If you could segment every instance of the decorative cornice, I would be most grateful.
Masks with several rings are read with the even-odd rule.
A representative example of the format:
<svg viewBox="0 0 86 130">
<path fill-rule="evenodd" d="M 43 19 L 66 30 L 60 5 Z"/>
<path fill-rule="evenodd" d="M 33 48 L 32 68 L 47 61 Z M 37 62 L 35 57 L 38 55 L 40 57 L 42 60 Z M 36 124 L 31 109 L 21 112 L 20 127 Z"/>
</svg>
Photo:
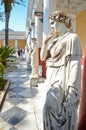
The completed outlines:
<svg viewBox="0 0 86 130">
<path fill-rule="evenodd" d="M 26 39 L 25 32 L 19 31 L 12 31 L 14 32 L 9 32 L 9 39 L 14 39 L 12 40 L 19 39 Z M 0 40 L 4 40 L 5 38 L 5 33 L 6 32 L 2 31 L 0 33 Z"/>
</svg>

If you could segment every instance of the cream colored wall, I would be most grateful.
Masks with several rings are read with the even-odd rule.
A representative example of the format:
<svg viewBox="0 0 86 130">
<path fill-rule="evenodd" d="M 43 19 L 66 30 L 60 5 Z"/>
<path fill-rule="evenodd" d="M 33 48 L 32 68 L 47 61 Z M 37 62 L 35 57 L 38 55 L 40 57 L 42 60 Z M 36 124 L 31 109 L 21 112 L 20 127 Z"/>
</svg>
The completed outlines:
<svg viewBox="0 0 86 130">
<path fill-rule="evenodd" d="M 82 50 L 84 51 L 84 47 L 86 46 L 86 10 L 85 10 L 81 12 L 77 15 L 76 22 L 76 31 L 80 37 L 82 46 Z"/>
<path fill-rule="evenodd" d="M 13 47 L 14 49 L 15 47 L 15 40 L 9 40 L 9 45 Z"/>
<path fill-rule="evenodd" d="M 26 40 L 18 40 L 18 49 L 22 48 L 23 49 L 24 49 L 26 44 Z"/>
<path fill-rule="evenodd" d="M 3 46 L 3 40 L 0 40 L 0 47 Z"/>
<path fill-rule="evenodd" d="M 24 49 L 26 44 L 26 40 L 21 39 L 23 40 L 18 40 L 18 46 L 19 50 L 20 48 Z M 15 47 L 15 40 L 9 40 L 9 45 L 11 45 L 14 49 Z M 0 47 L 3 46 L 3 40 L 0 40 Z"/>
</svg>

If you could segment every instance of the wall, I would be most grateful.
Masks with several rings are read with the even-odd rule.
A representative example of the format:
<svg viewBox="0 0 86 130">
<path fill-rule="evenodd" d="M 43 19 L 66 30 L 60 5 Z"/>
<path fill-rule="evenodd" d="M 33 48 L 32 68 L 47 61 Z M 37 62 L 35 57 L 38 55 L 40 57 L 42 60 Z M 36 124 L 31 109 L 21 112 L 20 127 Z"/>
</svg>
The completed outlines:
<svg viewBox="0 0 86 130">
<path fill-rule="evenodd" d="M 24 49 L 26 44 L 26 40 L 21 39 L 23 40 L 18 40 L 18 49 L 22 48 L 23 49 Z M 9 45 L 11 45 L 14 49 L 15 47 L 15 40 L 11 39 L 10 41 L 9 39 Z M 3 40 L 0 40 L 0 48 L 3 44 Z"/>
<path fill-rule="evenodd" d="M 3 46 L 3 40 L 0 40 L 0 47 Z"/>
<path fill-rule="evenodd" d="M 26 44 L 26 40 L 18 40 L 18 46 L 19 50 L 20 48 L 24 49 Z"/>
<path fill-rule="evenodd" d="M 9 40 L 9 45 L 13 47 L 14 49 L 15 47 L 15 40 Z"/>
<path fill-rule="evenodd" d="M 82 47 L 83 52 L 84 50 L 85 45 L 86 47 L 86 10 L 85 10 L 81 12 L 77 15 L 76 22 L 76 26 L 77 24 L 76 29 L 77 34 L 80 36 Z"/>
</svg>

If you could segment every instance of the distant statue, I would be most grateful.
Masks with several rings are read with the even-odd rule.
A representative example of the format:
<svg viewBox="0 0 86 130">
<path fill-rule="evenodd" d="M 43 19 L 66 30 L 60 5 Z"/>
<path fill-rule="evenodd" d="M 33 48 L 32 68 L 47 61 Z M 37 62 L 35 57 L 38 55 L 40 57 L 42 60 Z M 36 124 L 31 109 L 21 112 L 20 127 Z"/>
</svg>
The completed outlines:
<svg viewBox="0 0 86 130">
<path fill-rule="evenodd" d="M 50 23 L 52 29 L 51 33 L 47 36 L 42 46 L 41 53 L 41 60 L 46 60 L 47 72 L 47 79 L 46 77 L 47 83 L 46 81 L 48 89 L 44 106 L 43 113 L 43 122 L 44 130 L 77 130 L 77 110 L 80 98 L 81 77 L 81 59 L 82 53 L 81 49 L 80 42 L 78 35 L 70 31 L 71 27 L 71 21 L 70 19 L 64 12 L 60 11 L 56 11 L 49 15 Z"/>
<path fill-rule="evenodd" d="M 32 38 L 31 47 L 30 51 L 31 63 L 32 71 L 30 77 L 31 78 L 38 78 L 39 77 L 38 64 L 38 40 L 36 38 Z"/>
<path fill-rule="evenodd" d="M 31 63 L 30 52 L 31 45 L 30 40 L 30 34 L 28 34 L 27 39 L 26 45 L 25 48 L 25 55 L 27 66 L 27 68 L 29 68 Z"/>
</svg>

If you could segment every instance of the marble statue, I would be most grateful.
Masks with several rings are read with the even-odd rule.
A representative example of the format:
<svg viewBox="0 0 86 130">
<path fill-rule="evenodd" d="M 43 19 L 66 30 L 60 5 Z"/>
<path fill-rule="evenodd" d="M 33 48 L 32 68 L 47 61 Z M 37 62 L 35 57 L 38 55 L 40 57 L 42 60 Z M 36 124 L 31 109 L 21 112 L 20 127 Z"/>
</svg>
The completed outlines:
<svg viewBox="0 0 86 130">
<path fill-rule="evenodd" d="M 28 32 L 27 40 L 25 48 L 25 57 L 27 65 L 28 70 L 30 68 L 31 69 L 30 63 L 31 64 L 30 51 L 31 46 L 30 39 L 30 34 Z"/>
<path fill-rule="evenodd" d="M 31 78 L 38 78 L 39 76 L 38 63 L 38 40 L 36 38 L 32 38 L 31 47 L 30 51 L 31 63 L 32 71 L 30 77 Z"/>
<path fill-rule="evenodd" d="M 46 78 L 47 82 L 46 83 L 47 91 L 46 98 L 43 110 L 43 124 L 44 130 L 77 130 L 77 110 L 80 98 L 81 77 L 81 58 L 82 54 L 79 36 L 71 31 L 71 26 L 72 26 L 70 18 L 65 14 L 65 12 L 60 11 L 56 11 L 49 15 L 49 18 L 52 31 L 51 32 L 46 38 L 42 46 L 41 53 L 41 60 L 46 60 L 47 74 Z"/>
</svg>

